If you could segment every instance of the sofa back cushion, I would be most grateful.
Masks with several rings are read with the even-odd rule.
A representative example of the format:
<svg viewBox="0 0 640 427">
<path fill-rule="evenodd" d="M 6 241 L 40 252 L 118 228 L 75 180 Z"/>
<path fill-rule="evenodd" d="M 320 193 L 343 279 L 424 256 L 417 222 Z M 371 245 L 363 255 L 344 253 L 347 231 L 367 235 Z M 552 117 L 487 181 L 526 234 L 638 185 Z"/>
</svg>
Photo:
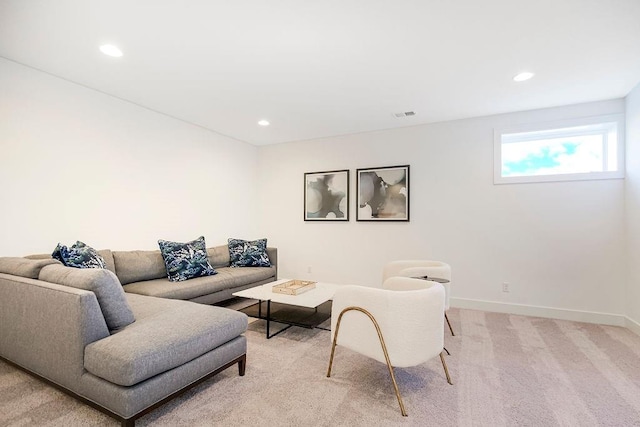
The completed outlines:
<svg viewBox="0 0 640 427">
<path fill-rule="evenodd" d="M 207 252 L 209 261 L 213 268 L 229 267 L 230 263 L 230 257 L 228 245 L 214 246 L 216 247 L 207 248 Z"/>
<path fill-rule="evenodd" d="M 33 279 L 37 279 L 42 268 L 48 265 L 55 264 L 60 264 L 60 262 L 51 258 L 41 259 L 31 259 L 19 257 L 0 257 L 0 273 L 4 273 Z"/>
<path fill-rule="evenodd" d="M 123 288 L 115 274 L 106 269 L 80 269 L 64 266 L 60 264 L 52 264 L 42 268 L 39 275 L 40 280 L 71 287 L 91 291 L 95 294 L 109 330 L 114 331 L 134 322 L 135 318 L 127 300 Z"/>
<path fill-rule="evenodd" d="M 114 251 L 113 256 L 115 263 L 115 272 L 122 285 L 130 283 L 167 277 L 167 272 L 163 258 L 159 250 L 151 251 L 133 250 L 135 251 Z"/>
</svg>

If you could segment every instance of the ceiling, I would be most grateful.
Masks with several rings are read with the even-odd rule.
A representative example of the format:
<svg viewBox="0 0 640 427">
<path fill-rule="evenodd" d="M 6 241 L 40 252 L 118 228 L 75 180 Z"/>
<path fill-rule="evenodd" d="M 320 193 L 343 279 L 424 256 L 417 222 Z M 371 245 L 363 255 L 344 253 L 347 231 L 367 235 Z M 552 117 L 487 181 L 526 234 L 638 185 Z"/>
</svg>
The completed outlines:
<svg viewBox="0 0 640 427">
<path fill-rule="evenodd" d="M 170 0 L 0 0 L 0 56 L 237 139 L 257 145 L 320 138 L 465 118 L 623 97 L 640 81 L 640 0 L 321 0 L 192 0 L 188 1 Z M 125 54 L 119 58 L 105 56 L 98 49 L 103 43 L 116 44 Z M 525 69 L 536 74 L 530 81 L 515 83 L 512 77 Z M 397 119 L 393 113 L 415 111 L 416 115 Z M 270 127 L 257 126 L 259 119 L 270 120 Z"/>
</svg>

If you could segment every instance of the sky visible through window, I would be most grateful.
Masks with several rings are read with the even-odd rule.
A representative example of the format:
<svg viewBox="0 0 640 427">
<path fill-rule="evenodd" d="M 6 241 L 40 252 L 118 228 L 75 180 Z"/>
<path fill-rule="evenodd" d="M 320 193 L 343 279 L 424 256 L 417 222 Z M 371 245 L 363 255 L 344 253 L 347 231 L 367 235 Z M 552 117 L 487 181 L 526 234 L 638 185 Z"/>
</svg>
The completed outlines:
<svg viewBox="0 0 640 427">
<path fill-rule="evenodd" d="M 541 175 L 549 175 L 598 172 L 603 171 L 603 135 L 584 135 L 576 136 L 506 143 L 502 145 L 502 177 Z"/>
</svg>

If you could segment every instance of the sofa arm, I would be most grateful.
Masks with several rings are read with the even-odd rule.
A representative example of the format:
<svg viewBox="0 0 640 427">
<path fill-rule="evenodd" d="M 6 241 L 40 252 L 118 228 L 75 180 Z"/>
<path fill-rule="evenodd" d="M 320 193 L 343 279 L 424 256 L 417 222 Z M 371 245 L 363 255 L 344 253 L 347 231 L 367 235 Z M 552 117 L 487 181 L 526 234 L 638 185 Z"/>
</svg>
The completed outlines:
<svg viewBox="0 0 640 427">
<path fill-rule="evenodd" d="M 277 248 L 271 247 L 267 247 L 267 254 L 269 258 L 271 265 L 274 267 L 275 271 L 275 279 L 277 280 L 278 276 L 277 271 L 277 267 L 278 257 Z"/>
<path fill-rule="evenodd" d="M 89 291 L 52 284 L 47 282 L 0 273 L 0 356 L 47 379 L 72 390 L 84 371 L 84 349 L 87 344 L 110 335 L 95 294 Z"/>
</svg>

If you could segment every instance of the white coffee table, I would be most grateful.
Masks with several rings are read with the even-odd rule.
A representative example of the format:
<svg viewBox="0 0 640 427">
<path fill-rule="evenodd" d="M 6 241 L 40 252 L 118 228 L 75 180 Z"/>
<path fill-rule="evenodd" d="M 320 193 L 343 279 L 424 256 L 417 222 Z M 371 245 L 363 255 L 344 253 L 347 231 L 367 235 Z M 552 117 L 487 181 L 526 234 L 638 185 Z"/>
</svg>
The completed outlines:
<svg viewBox="0 0 640 427">
<path fill-rule="evenodd" d="M 291 279 L 282 279 L 270 283 L 233 293 L 233 296 L 258 300 L 258 311 L 257 318 L 266 320 L 266 337 L 269 339 L 276 335 L 293 326 L 300 326 L 310 328 L 317 327 L 319 323 L 315 322 L 305 322 L 295 319 L 285 319 L 276 317 L 272 317 L 272 302 L 294 307 L 298 307 L 307 309 L 311 309 L 317 312 L 318 307 L 333 298 L 337 285 L 323 282 L 316 282 L 316 287 L 313 289 L 298 295 L 289 295 L 272 292 L 272 287 L 288 281 Z M 272 321 L 288 325 L 274 334 L 270 334 L 270 324 Z M 262 308 L 263 302 L 266 302 L 266 317 L 263 317 Z M 307 320 L 314 317 L 306 315 Z"/>
</svg>

